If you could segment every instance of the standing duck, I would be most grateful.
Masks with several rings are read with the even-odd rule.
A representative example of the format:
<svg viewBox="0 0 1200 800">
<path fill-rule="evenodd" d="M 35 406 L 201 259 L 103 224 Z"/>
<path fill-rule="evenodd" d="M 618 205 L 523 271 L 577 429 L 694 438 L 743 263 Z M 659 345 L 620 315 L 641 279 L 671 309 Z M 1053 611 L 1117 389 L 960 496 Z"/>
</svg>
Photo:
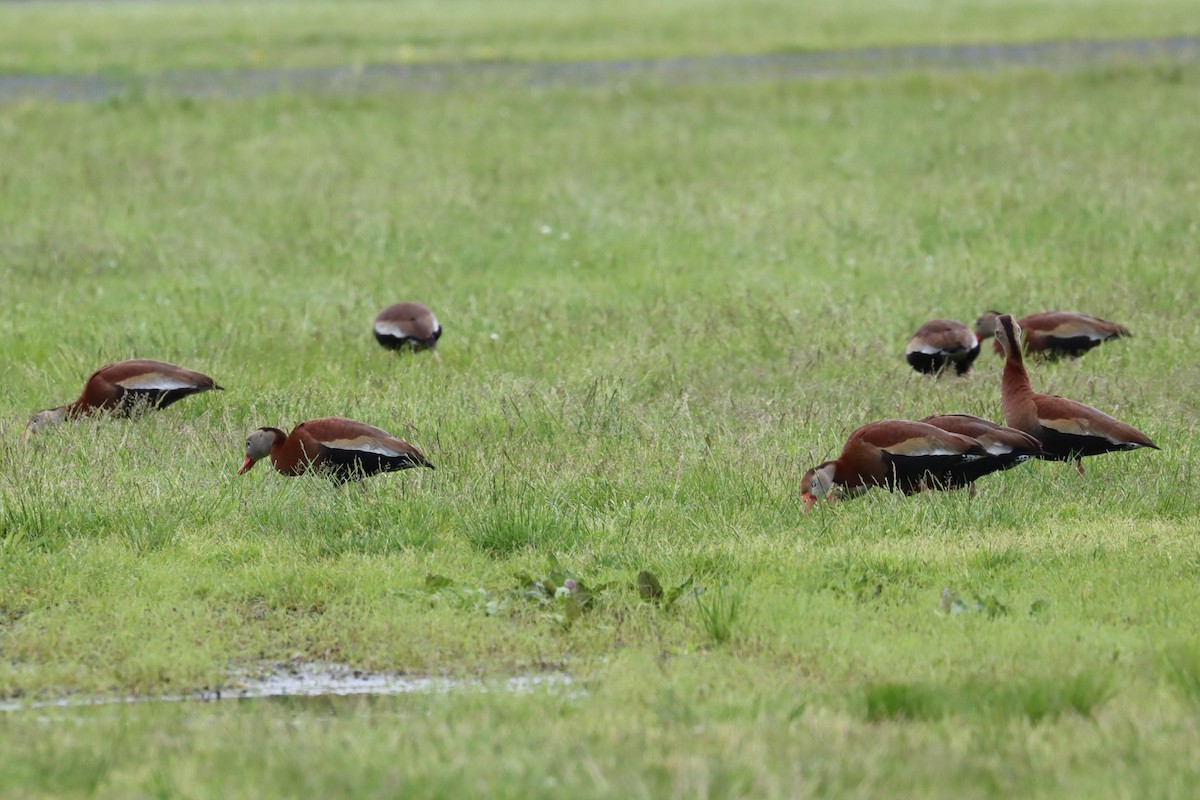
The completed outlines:
<svg viewBox="0 0 1200 800">
<path fill-rule="evenodd" d="M 1021 349 L 1021 327 L 1009 314 L 998 316 L 996 337 L 1005 354 L 1005 364 L 1002 379 L 1002 406 L 1007 425 L 1036 437 L 1042 443 L 1043 457 L 1053 460 L 1074 461 L 1080 474 L 1084 473 L 1082 457 L 1120 450 L 1130 450 L 1144 447 L 1159 449 L 1147 436 L 1135 428 L 1082 403 L 1061 397 L 1034 392 L 1024 365 Z"/>
<path fill-rule="evenodd" d="M 246 458 L 237 474 L 243 474 L 252 468 L 257 461 L 269 455 L 276 470 L 284 475 L 298 476 L 311 469 L 321 472 L 339 484 L 376 474 L 418 467 L 434 468 L 419 449 L 375 426 L 342 417 L 325 417 L 298 424 L 289 435 L 277 428 L 265 427 L 254 430 L 247 437 L 245 448 Z"/>
<path fill-rule="evenodd" d="M 430 309 L 421 303 L 409 301 L 394 304 L 382 310 L 375 318 L 373 328 L 375 337 L 379 344 L 389 350 L 399 350 L 406 349 L 414 352 L 428 349 L 432 351 L 435 361 L 441 364 L 441 359 L 436 349 L 436 344 L 442 333 L 442 327 Z"/>
<path fill-rule="evenodd" d="M 210 376 L 169 363 L 145 359 L 134 359 L 106 365 L 92 373 L 87 380 L 79 398 L 70 404 L 37 412 L 28 423 L 24 436 L 27 438 L 38 431 L 61 423 L 67 419 L 98 412 L 109 412 L 116 416 L 130 416 L 141 411 L 166 407 L 192 394 L 210 390 L 223 390 Z"/>
<path fill-rule="evenodd" d="M 980 352 L 979 338 L 964 324 L 958 321 L 938 319 L 927 322 L 919 327 L 909 341 L 906 350 L 906 360 L 916 371 L 928 374 L 939 374 L 952 364 L 960 376 L 970 371 L 973 362 Z"/>
<path fill-rule="evenodd" d="M 832 494 L 839 497 L 855 497 L 875 485 L 910 494 L 926 488 L 944 488 L 965 484 L 957 482 L 955 476 L 966 464 L 987 457 L 987 451 L 983 445 L 971 438 L 947 431 L 924 422 L 890 419 L 865 424 L 850 434 L 839 457 L 810 469 L 801 479 L 802 500 L 807 511 L 818 499 Z"/>
<path fill-rule="evenodd" d="M 974 483 L 978 478 L 996 471 L 1009 469 L 1030 459 L 1044 455 L 1041 444 L 1035 437 L 1013 428 L 999 425 L 988 420 L 969 414 L 946 414 L 926 417 L 921 421 L 943 430 L 972 438 L 981 444 L 987 452 L 987 457 L 963 464 L 952 471 L 952 482 L 954 486 L 969 486 L 973 495 L 975 491 Z"/>
<path fill-rule="evenodd" d="M 1078 312 L 1048 311 L 1025 316 L 1017 320 L 1017 324 L 1025 332 L 1024 352 L 1049 358 L 1068 357 L 1075 358 L 1104 342 L 1115 338 L 1131 336 L 1130 331 L 1122 325 Z M 996 334 L 1000 312 L 986 311 L 975 322 L 975 332 L 981 341 Z M 993 347 L 998 354 L 1003 352 L 998 340 Z"/>
</svg>

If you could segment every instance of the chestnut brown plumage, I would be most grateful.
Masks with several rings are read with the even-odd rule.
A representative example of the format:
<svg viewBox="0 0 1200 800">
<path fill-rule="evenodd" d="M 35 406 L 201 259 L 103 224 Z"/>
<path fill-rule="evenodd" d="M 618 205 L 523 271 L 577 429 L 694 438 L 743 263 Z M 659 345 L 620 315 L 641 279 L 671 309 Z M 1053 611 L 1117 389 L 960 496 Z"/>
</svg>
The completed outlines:
<svg viewBox="0 0 1200 800">
<path fill-rule="evenodd" d="M 1102 343 L 1112 339 L 1131 335 L 1126 327 L 1113 322 L 1082 313 L 1061 311 L 1045 311 L 1025 316 L 1015 321 L 1024 333 L 1024 353 L 1050 358 L 1067 357 L 1078 357 Z M 996 334 L 1000 312 L 986 311 L 975 322 L 975 332 L 981 341 Z M 1003 354 L 1001 344 L 997 340 L 994 344 L 995 352 Z"/>
<path fill-rule="evenodd" d="M 939 374 L 952 365 L 959 375 L 967 374 L 980 351 L 979 340 L 974 332 L 964 324 L 958 321 L 938 319 L 927 322 L 920 326 L 908 342 L 905 354 L 908 362 L 916 371 L 928 374 Z"/>
<path fill-rule="evenodd" d="M 956 485 L 957 472 L 967 464 L 988 456 L 985 447 L 971 438 L 947 431 L 923 422 L 891 419 L 865 424 L 851 433 L 839 457 L 810 469 L 801 479 L 802 498 L 807 511 L 822 496 L 854 497 L 874 486 L 881 486 L 908 494 L 927 488 L 949 488 Z"/>
<path fill-rule="evenodd" d="M 70 404 L 38 412 L 31 419 L 26 428 L 25 437 L 71 418 L 99 412 L 106 412 L 118 416 L 129 416 L 141 411 L 166 407 L 192 394 L 205 391 L 223 389 L 210 376 L 166 362 L 144 359 L 135 359 L 105 365 L 90 375 L 79 398 Z"/>
<path fill-rule="evenodd" d="M 381 346 L 391 350 L 407 350 L 411 351 L 432 350 L 435 359 L 440 363 L 440 356 L 437 352 L 436 345 L 442 333 L 442 327 L 430 309 L 421 303 L 408 301 L 394 304 L 382 310 L 375 318 L 373 328 L 375 337 Z"/>
<path fill-rule="evenodd" d="M 246 458 L 237 474 L 244 474 L 260 459 L 269 455 L 276 470 L 285 475 L 296 476 L 311 470 L 319 472 L 337 482 L 356 480 L 375 474 L 418 467 L 434 468 L 419 449 L 375 426 L 343 417 L 325 417 L 298 424 L 289 435 L 277 428 L 265 427 L 257 429 L 248 435 L 245 448 Z"/>
<path fill-rule="evenodd" d="M 1034 436 L 1041 442 L 1045 459 L 1074 461 L 1079 472 L 1083 474 L 1082 458 L 1113 451 L 1146 448 L 1159 449 L 1143 432 L 1088 405 L 1062 397 L 1034 392 L 1023 362 L 1020 325 L 1009 314 L 998 316 L 996 336 L 1005 353 L 1005 363 L 1002 379 L 1002 406 L 1007 425 Z"/>
<path fill-rule="evenodd" d="M 921 421 L 947 431 L 969 437 L 980 443 L 987 452 L 987 456 L 952 469 L 952 485 L 957 486 L 968 486 L 974 491 L 974 481 L 990 473 L 1011 468 L 1032 458 L 1044 455 L 1041 444 L 1036 438 L 1014 428 L 1003 426 L 971 414 L 945 414 L 926 417 Z"/>
</svg>

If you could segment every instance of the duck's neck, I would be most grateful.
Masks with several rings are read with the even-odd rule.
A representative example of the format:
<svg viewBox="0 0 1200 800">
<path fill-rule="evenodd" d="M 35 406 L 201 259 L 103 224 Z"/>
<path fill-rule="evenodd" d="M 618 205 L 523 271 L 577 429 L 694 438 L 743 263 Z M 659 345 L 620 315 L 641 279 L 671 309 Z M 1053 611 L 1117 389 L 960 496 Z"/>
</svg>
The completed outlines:
<svg viewBox="0 0 1200 800">
<path fill-rule="evenodd" d="M 1036 413 L 1033 409 L 1033 390 L 1020 353 L 1018 350 L 1014 355 L 1011 351 L 1006 357 L 1002 380 L 1002 407 L 1006 424 L 1029 433 L 1036 419 Z"/>
<path fill-rule="evenodd" d="M 75 404 L 69 404 L 51 409 L 42 413 L 44 416 L 42 422 L 43 427 L 51 427 L 62 423 L 67 420 L 79 415 L 80 412 L 75 410 Z"/>
<path fill-rule="evenodd" d="M 1020 393 L 1033 392 L 1023 360 L 1023 356 L 1019 346 L 1007 350 L 1002 380 L 1002 393 L 1006 395 L 1010 393 Z"/>
<path fill-rule="evenodd" d="M 61 417 L 64 419 L 76 418 L 92 412 L 97 406 L 87 401 L 86 396 L 82 396 L 75 401 L 69 404 L 62 406 L 54 410 L 62 412 Z"/>
<path fill-rule="evenodd" d="M 286 433 L 279 429 L 271 428 L 273 439 L 270 457 L 273 466 L 280 472 L 286 472 L 291 468 L 292 464 L 286 463 L 288 460 L 285 455 L 284 450 L 287 439 Z"/>
<path fill-rule="evenodd" d="M 842 487 L 847 491 L 853 491 L 863 484 L 863 479 L 860 469 L 843 458 L 839 458 L 835 462 L 835 468 L 833 474 L 833 483 Z"/>
</svg>

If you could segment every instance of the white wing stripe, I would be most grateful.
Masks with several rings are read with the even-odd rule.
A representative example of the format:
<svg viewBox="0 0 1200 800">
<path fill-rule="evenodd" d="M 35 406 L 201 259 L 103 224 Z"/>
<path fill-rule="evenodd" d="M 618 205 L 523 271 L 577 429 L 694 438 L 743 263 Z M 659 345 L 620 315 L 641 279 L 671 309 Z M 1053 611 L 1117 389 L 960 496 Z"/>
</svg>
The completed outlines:
<svg viewBox="0 0 1200 800">
<path fill-rule="evenodd" d="M 379 334 L 401 338 L 413 338 L 411 334 L 403 329 L 400 324 L 388 321 L 380 321 L 375 323 L 375 332 Z"/>
<path fill-rule="evenodd" d="M 167 390 L 193 388 L 197 388 L 198 384 L 192 381 L 152 373 L 129 378 L 115 382 L 127 390 Z"/>
<path fill-rule="evenodd" d="M 333 449 L 367 452 L 390 457 L 395 457 L 407 455 L 406 451 L 389 447 L 377 441 L 365 439 L 343 439 L 322 442 L 327 447 Z"/>
<path fill-rule="evenodd" d="M 936 449 L 924 450 L 917 452 L 898 452 L 887 450 L 891 455 L 905 457 L 952 456 L 965 456 L 964 452 L 951 450 L 940 448 Z"/>
<path fill-rule="evenodd" d="M 1118 438 L 1093 428 L 1089 425 L 1079 425 L 1071 426 L 1069 419 L 1063 422 L 1069 423 L 1060 428 L 1052 423 L 1056 421 L 1042 419 L 1038 421 L 1043 427 L 1054 431 L 1060 434 L 1104 439 L 1114 444 L 1121 444 L 1126 443 L 1124 439 Z"/>
</svg>

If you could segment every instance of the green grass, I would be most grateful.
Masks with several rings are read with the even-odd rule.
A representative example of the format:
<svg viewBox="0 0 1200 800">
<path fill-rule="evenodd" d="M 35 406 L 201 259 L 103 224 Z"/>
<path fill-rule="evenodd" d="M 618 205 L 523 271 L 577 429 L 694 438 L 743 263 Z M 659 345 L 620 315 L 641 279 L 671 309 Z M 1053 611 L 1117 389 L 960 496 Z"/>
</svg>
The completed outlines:
<svg viewBox="0 0 1200 800">
<path fill-rule="evenodd" d="M 155 72 L 185 68 L 279 67 L 473 60 L 568 60 L 780 52 L 806 49 L 898 44 L 1190 35 L 1200 33 L 1193 2 L 1185 0 L 875 0 L 869 3 L 833 3 L 810 0 L 609 0 L 600 4 L 586 0 L 351 0 L 291 0 L 284 2 L 233 0 L 229 2 L 181 2 L 27 3 L 0 6 L 0 72 Z"/>
<path fill-rule="evenodd" d="M 1017 682 L 997 684 L 974 681 L 957 686 L 943 682 L 935 684 L 909 684 L 890 682 L 867 685 L 864 693 L 867 719 L 876 722 L 891 720 L 939 720 L 952 715 L 964 715 L 982 712 L 998 716 L 1022 716 L 1034 724 L 1069 713 L 1092 717 L 1113 694 L 1112 682 L 1106 674 L 1080 673 L 1071 676 L 1058 675 L 1047 678 L 1025 678 Z"/>
<path fill-rule="evenodd" d="M 1124 787 L 1143 787 L 1156 796 L 1184 796 L 1199 774 L 1188 749 L 1196 746 L 1195 726 L 1168 724 L 1154 712 L 1131 718 L 1102 710 L 1094 719 L 1073 714 L 1035 725 L 1022 716 L 956 718 L 951 721 L 865 721 L 858 710 L 834 710 L 814 704 L 805 680 L 786 670 L 749 674 L 734 661 L 717 657 L 705 668 L 676 662 L 668 678 L 657 661 L 615 654 L 613 665 L 623 677 L 594 685 L 593 694 L 573 700 L 554 693 L 334 700 L 260 704 L 102 708 L 5 719 L 14 743 L 7 747 L 0 789 L 57 796 L 299 796 L 456 796 L 466 791 L 506 797 L 549 797 L 574 789 L 587 796 L 842 796 L 886 793 L 909 797 L 946 797 L 1120 795 Z M 220 765 L 202 773 L 195 765 Z"/>
<path fill-rule="evenodd" d="M 99 105 L 13 104 L 0 116 L 0 283 L 7 289 L 0 324 L 0 696 L 175 694 L 221 685 L 238 666 L 299 660 L 497 680 L 513 674 L 565 669 L 573 688 L 301 703 L 129 706 L 6 713 L 0 737 L 0 793 L 7 796 L 602 795 L 1190 796 L 1194 784 L 1198 518 L 1194 321 L 1198 293 L 1195 68 L 1054 75 L 1027 73 L 709 86 L 523 90 L 500 87 L 342 98 L 292 96 L 202 101 L 131 97 Z M 900 351 L 917 324 L 935 315 L 966 319 L 989 309 L 1079 308 L 1124 322 L 1136 334 L 1071 363 L 1033 365 L 1035 387 L 1087 401 L 1144 429 L 1164 450 L 1090 458 L 1085 478 L 1063 464 L 1033 463 L 980 482 L 981 494 L 870 495 L 802 516 L 796 486 L 804 469 L 835 454 L 852 428 L 875 418 L 967 410 L 999 419 L 999 363 L 987 353 L 969 380 L 928 381 L 907 369 Z M 439 469 L 373 478 L 361 489 L 258 470 L 236 477 L 246 431 L 336 413 L 378 424 L 422 446 Z M 168 359 L 211 374 L 226 387 L 137 421 L 84 420 L 18 443 L 29 413 L 71 399 L 96 365 L 133 355 Z M 370 321 L 380 307 L 406 297 L 429 302 L 444 323 L 443 364 L 386 353 L 371 340 Z M 576 607 L 529 582 L 570 573 L 591 596 Z M 636 576 L 646 569 L 667 589 L 694 581 L 668 603 L 643 600 Z"/>
</svg>

